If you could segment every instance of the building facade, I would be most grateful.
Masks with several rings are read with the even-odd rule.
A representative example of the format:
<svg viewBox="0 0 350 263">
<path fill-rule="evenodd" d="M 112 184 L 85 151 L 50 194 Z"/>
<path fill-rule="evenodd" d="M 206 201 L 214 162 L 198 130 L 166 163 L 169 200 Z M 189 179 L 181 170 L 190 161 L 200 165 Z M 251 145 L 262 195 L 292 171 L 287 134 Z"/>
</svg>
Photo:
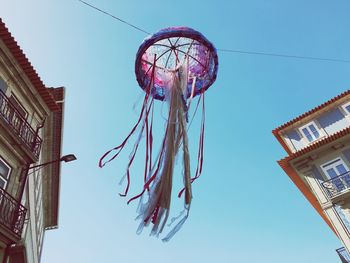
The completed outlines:
<svg viewBox="0 0 350 263">
<path fill-rule="evenodd" d="M 292 120 L 274 130 L 273 133 L 282 146 L 287 151 L 288 156 L 278 162 L 282 168 L 319 214 L 344 245 L 344 248 L 336 250 L 344 263 L 349 261 L 345 261 L 350 251 L 350 90 L 349 90 Z"/>
<path fill-rule="evenodd" d="M 45 231 L 57 227 L 58 221 L 59 188 L 60 176 L 60 161 L 35 168 L 31 167 L 55 160 L 59 160 L 61 155 L 64 88 L 47 88 L 43 83 L 33 67 L 30 63 L 5 25 L 0 18 L 0 263 L 19 263 L 23 262 L 36 263 L 40 261 Z"/>
</svg>

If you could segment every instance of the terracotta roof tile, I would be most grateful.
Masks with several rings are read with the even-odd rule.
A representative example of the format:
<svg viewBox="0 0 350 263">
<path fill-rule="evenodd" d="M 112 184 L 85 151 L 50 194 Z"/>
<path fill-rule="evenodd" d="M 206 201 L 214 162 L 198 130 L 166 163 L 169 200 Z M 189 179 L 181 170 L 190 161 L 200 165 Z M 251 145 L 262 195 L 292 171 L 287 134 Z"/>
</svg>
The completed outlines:
<svg viewBox="0 0 350 263">
<path fill-rule="evenodd" d="M 344 129 L 339 131 L 316 142 L 298 151 L 293 153 L 281 160 L 281 161 L 285 160 L 289 160 L 288 161 L 296 158 L 300 156 L 318 148 L 322 146 L 332 142 L 340 138 L 349 134 L 350 134 L 350 127 L 348 127 Z"/>
<path fill-rule="evenodd" d="M 320 105 L 314 108 L 291 120 L 284 124 L 273 130 L 273 133 L 276 134 L 280 131 L 295 123 L 312 114 L 324 108 L 329 105 L 346 96 L 350 94 L 350 90 L 348 90 Z"/>
<path fill-rule="evenodd" d="M 31 82 L 45 102 L 49 108 L 53 111 L 59 111 L 60 109 L 52 95 L 49 91 L 45 86 L 37 73 L 11 34 L 0 17 L 0 37 L 4 43 L 16 59 L 19 64 Z"/>
</svg>

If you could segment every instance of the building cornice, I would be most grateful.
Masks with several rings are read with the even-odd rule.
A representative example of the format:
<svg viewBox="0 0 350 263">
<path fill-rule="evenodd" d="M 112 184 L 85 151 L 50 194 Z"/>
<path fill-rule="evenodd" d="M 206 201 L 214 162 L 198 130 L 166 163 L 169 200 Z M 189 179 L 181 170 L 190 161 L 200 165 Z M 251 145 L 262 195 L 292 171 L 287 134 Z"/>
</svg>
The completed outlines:
<svg viewBox="0 0 350 263">
<path fill-rule="evenodd" d="M 295 152 L 292 152 L 287 145 L 283 138 L 283 132 L 290 129 L 303 122 L 309 121 L 311 118 L 315 118 L 322 112 L 328 111 L 344 102 L 350 95 L 350 89 L 320 105 L 301 115 L 271 131 L 289 155 L 277 162 L 293 182 L 332 230 L 335 234 L 336 232 L 330 221 L 325 214 L 323 210 L 324 210 L 311 190 L 298 174 L 296 170 L 292 165 L 292 162 L 298 162 L 298 158 L 307 155 L 312 157 L 311 155 L 321 148 L 334 143 L 338 140 L 343 139 L 350 134 L 350 127 L 345 128 L 333 134 L 316 141 L 305 147 Z"/>
<path fill-rule="evenodd" d="M 318 213 L 331 229 L 336 235 L 336 232 L 334 228 L 329 220 L 323 211 L 323 210 L 320 204 L 315 196 L 300 177 L 287 159 L 283 159 L 277 162 L 279 163 L 279 164 L 292 181 L 302 193 Z"/>
<path fill-rule="evenodd" d="M 273 134 L 276 136 L 277 135 L 283 130 L 284 130 L 308 117 L 309 117 L 320 112 L 324 110 L 330 106 L 348 95 L 350 95 L 350 90 L 348 90 L 344 92 L 335 97 L 316 107 L 310 110 L 280 126 L 273 130 Z"/>
<path fill-rule="evenodd" d="M 311 152 L 319 148 L 335 141 L 345 136 L 350 134 L 350 127 L 348 127 L 335 133 L 309 145 L 296 152 L 292 153 L 288 156 L 281 160 L 279 162 L 284 160 L 289 161 Z"/>
<path fill-rule="evenodd" d="M 61 162 L 56 162 L 51 165 L 50 171 L 50 175 L 48 179 L 47 189 L 44 191 L 47 195 L 47 211 L 45 223 L 45 228 L 50 229 L 57 228 L 58 226 L 59 203 L 60 183 L 60 178 Z M 62 147 L 63 127 L 64 109 L 64 103 L 63 103 L 65 95 L 65 90 L 63 86 L 59 88 L 50 88 L 49 90 L 52 94 L 56 101 L 61 101 L 57 104 L 60 108 L 60 111 L 53 112 L 51 126 L 52 132 L 51 137 L 52 145 L 51 160 L 58 160 L 62 155 L 61 151 Z"/>
<path fill-rule="evenodd" d="M 3 22 L 0 17 L 0 38 L 6 46 L 13 56 L 19 65 L 37 91 L 40 96 L 44 101 L 51 111 L 59 111 L 60 109 L 55 100 L 53 96 L 43 83 L 36 71 L 15 40 Z"/>
<path fill-rule="evenodd" d="M 324 146 L 334 142 L 337 140 L 342 138 L 350 134 L 350 126 L 332 135 L 314 143 L 305 148 L 302 149 L 278 161 L 278 163 L 285 172 L 297 187 L 316 210 L 332 230 L 335 234 L 336 233 L 331 223 L 324 213 L 323 209 L 318 201 L 315 196 L 305 183 L 299 176 L 291 164 L 291 162 L 299 157 L 303 156 L 306 154 L 312 154 L 312 152 Z"/>
</svg>

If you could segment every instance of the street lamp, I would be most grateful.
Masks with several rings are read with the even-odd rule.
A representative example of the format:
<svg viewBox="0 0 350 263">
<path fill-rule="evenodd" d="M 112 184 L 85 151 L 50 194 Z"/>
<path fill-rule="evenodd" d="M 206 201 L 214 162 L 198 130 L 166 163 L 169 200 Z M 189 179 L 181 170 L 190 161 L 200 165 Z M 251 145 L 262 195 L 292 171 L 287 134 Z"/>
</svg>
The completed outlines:
<svg viewBox="0 0 350 263">
<path fill-rule="evenodd" d="M 67 154 L 69 155 L 62 156 L 60 160 L 65 162 L 69 162 L 73 161 L 77 159 L 75 155 L 73 154 Z"/>
<path fill-rule="evenodd" d="M 62 161 L 66 162 L 70 162 L 73 161 L 77 159 L 75 155 L 73 154 L 67 154 L 58 159 L 54 160 L 44 163 L 29 167 L 25 170 L 24 179 L 24 180 L 22 183 L 22 185 L 20 193 L 20 198 L 21 200 L 25 189 L 25 187 L 28 175 L 32 173 L 28 173 L 29 170 L 40 167 L 40 168 L 47 165 L 54 163 L 57 163 Z M 20 180 L 22 180 L 21 178 Z"/>
<path fill-rule="evenodd" d="M 28 170 L 40 167 L 45 166 L 49 164 L 55 163 L 63 161 L 65 162 L 69 162 L 73 161 L 77 159 L 75 155 L 73 154 L 68 154 L 66 155 L 65 155 L 58 159 L 44 163 L 29 167 Z"/>
</svg>

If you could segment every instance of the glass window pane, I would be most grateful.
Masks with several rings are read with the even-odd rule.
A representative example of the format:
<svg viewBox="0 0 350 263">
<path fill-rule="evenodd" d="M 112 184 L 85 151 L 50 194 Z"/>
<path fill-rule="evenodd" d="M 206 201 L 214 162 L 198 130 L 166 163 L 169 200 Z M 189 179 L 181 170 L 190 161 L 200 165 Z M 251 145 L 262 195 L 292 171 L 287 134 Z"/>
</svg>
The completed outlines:
<svg viewBox="0 0 350 263">
<path fill-rule="evenodd" d="M 309 127 L 311 131 L 315 137 L 316 139 L 320 137 L 319 134 L 319 133 L 316 128 L 312 123 L 310 126 L 309 124 Z"/>
<path fill-rule="evenodd" d="M 12 94 L 11 97 L 9 99 L 12 104 L 17 110 L 22 117 L 25 118 L 26 118 L 27 114 L 26 110 L 25 110 L 15 97 Z"/>
<path fill-rule="evenodd" d="M 8 168 L 0 159 L 0 176 L 1 176 L 6 179 L 8 179 L 9 170 L 9 166 Z"/>
<path fill-rule="evenodd" d="M 4 93 L 5 93 L 7 89 L 7 85 L 4 80 L 3 81 L 0 77 L 0 90 Z"/>
<path fill-rule="evenodd" d="M 326 170 L 327 173 L 330 178 L 333 178 L 337 176 L 337 174 L 333 168 L 329 169 Z"/>
<path fill-rule="evenodd" d="M 347 172 L 347 171 L 343 164 L 340 164 L 336 166 L 337 171 L 338 169 L 339 174 L 343 174 Z"/>
<path fill-rule="evenodd" d="M 345 108 L 349 114 L 350 112 L 350 105 L 346 106 Z"/>
<path fill-rule="evenodd" d="M 6 182 L 4 180 L 0 178 L 0 188 L 4 189 L 5 187 Z"/>
<path fill-rule="evenodd" d="M 311 141 L 312 143 L 313 139 L 307 128 L 303 128 L 302 131 L 310 143 Z"/>
</svg>

